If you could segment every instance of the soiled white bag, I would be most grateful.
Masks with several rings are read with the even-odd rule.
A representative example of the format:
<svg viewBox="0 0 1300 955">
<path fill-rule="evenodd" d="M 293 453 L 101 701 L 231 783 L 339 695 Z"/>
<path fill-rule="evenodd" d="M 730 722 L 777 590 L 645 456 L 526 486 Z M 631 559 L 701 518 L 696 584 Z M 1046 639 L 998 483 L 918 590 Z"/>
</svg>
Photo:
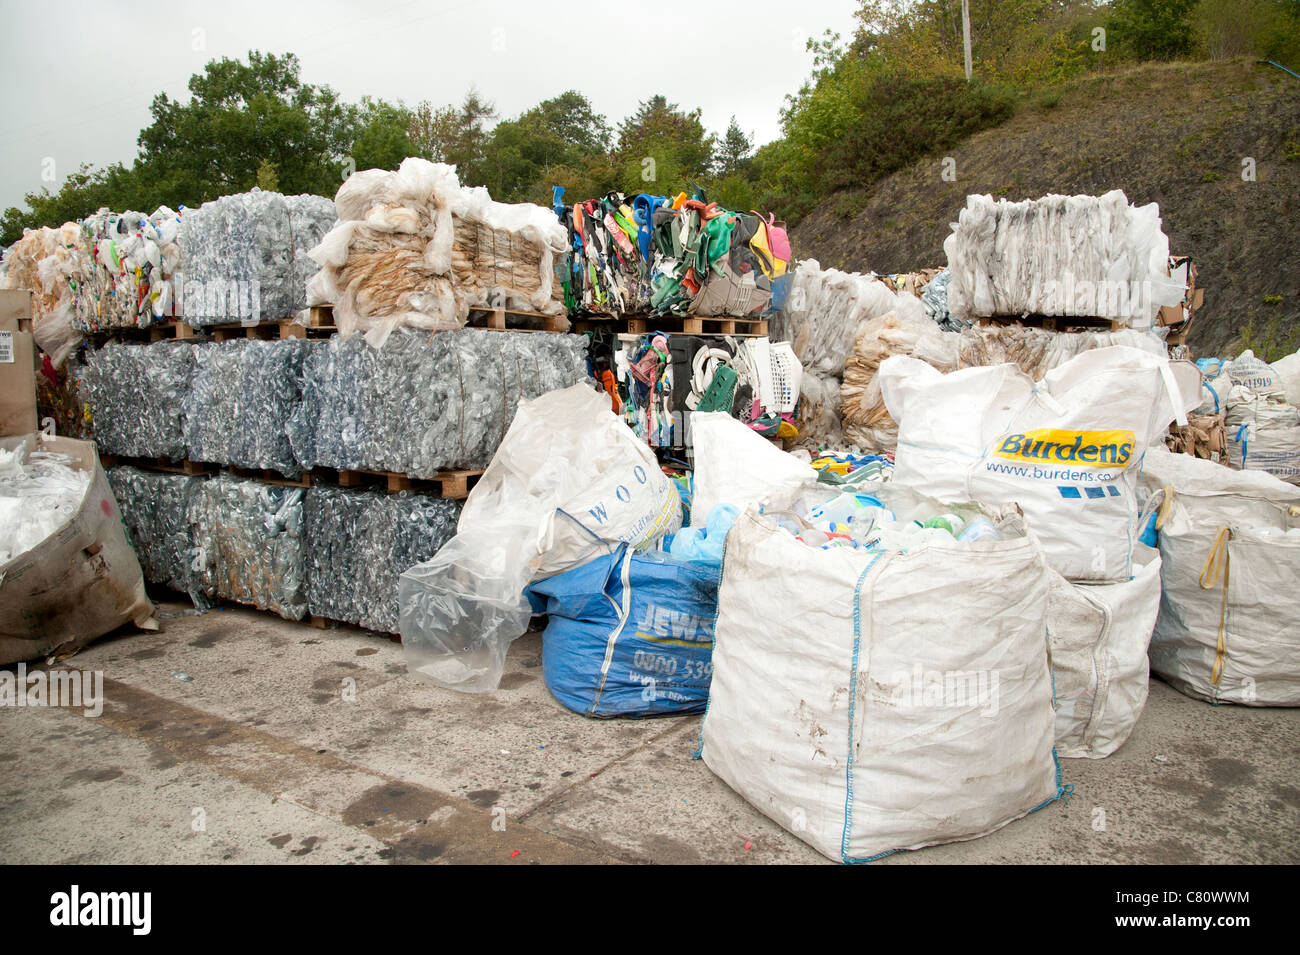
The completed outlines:
<svg viewBox="0 0 1300 955">
<path fill-rule="evenodd" d="M 1155 492 L 1161 505 L 1158 540 L 1162 561 L 1162 601 L 1150 648 L 1151 669 L 1182 692 L 1204 700 L 1262 706 L 1300 706 L 1300 512 L 1300 489 L 1260 472 L 1236 471 L 1191 456 L 1152 451 L 1144 468 L 1143 482 Z"/>
<path fill-rule="evenodd" d="M 1148 649 L 1160 604 L 1160 557 L 1144 547 L 1150 555 L 1143 566 L 1136 566 L 1133 580 L 1112 584 L 1072 584 L 1054 572 L 1047 613 L 1056 700 L 1056 743 L 1059 756 L 1098 758 L 1108 756 L 1119 748 L 1129 736 L 1143 710 L 1148 692 Z"/>
<path fill-rule="evenodd" d="M 1131 578 L 1131 556 L 1138 529 L 1137 474 L 1145 449 L 1164 434 L 1172 420 L 1186 423 L 1186 410 L 1200 402 L 1196 387 L 1184 396 L 1167 358 L 1122 345 L 1085 352 L 1048 372 L 1037 384 L 1011 364 L 968 368 L 944 375 L 916 358 L 893 356 L 880 365 L 881 388 L 888 410 L 900 427 L 893 481 L 940 499 L 1020 503 L 1054 570 L 1071 580 L 1114 582 Z"/>
<path fill-rule="evenodd" d="M 400 631 L 409 673 L 417 679 L 469 693 L 496 689 L 510 643 L 527 630 L 531 610 L 522 593 L 528 582 L 573 568 L 626 542 L 635 548 L 647 548 L 681 525 L 681 504 L 674 484 L 664 475 L 651 451 L 611 412 L 607 396 L 582 383 L 523 402 L 483 477 L 467 498 L 458 523 L 458 532 L 432 559 L 407 570 L 399 581 Z"/>
<path fill-rule="evenodd" d="M 810 548 L 753 508 L 739 516 L 727 539 L 716 629 L 710 701 L 701 729 L 701 753 L 708 767 L 763 813 L 832 859 L 856 863 L 887 853 L 984 835 L 1058 797 L 1059 768 L 1054 757 L 1052 693 L 1044 624 L 1050 575 L 1040 546 L 1012 508 L 1001 525 L 1008 540 L 926 545 L 908 553 Z M 872 491 L 902 514 L 901 498 L 914 493 L 885 485 Z"/>
</svg>

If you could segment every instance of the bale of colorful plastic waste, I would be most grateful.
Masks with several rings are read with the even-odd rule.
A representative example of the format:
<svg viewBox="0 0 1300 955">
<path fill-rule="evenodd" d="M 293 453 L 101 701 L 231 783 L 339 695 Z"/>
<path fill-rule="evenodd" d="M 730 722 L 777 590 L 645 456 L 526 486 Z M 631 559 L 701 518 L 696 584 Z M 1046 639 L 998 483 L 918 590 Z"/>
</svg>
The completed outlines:
<svg viewBox="0 0 1300 955">
<path fill-rule="evenodd" d="M 708 696 L 719 568 L 710 562 L 686 560 L 656 552 L 638 554 L 626 545 L 579 567 L 532 583 L 527 592 L 533 611 L 549 615 L 543 638 L 543 676 L 552 695 L 567 708 L 590 717 L 636 717 L 704 711 Z"/>
<path fill-rule="evenodd" d="M 0 664 L 66 654 L 129 622 L 142 629 L 158 629 L 138 560 L 124 533 L 121 515 L 92 442 L 35 434 L 21 437 L 0 438 Z"/>
</svg>

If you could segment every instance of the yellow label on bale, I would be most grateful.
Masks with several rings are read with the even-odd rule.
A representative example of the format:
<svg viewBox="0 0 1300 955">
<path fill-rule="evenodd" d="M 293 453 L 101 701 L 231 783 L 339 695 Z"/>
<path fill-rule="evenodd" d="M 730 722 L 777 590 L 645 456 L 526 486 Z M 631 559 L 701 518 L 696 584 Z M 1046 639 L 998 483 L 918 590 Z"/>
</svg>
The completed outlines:
<svg viewBox="0 0 1300 955">
<path fill-rule="evenodd" d="M 1035 463 L 1068 463 L 1076 466 L 1098 468 L 1119 466 L 1126 467 L 1132 457 L 1135 444 L 1135 433 L 1127 430 L 1091 431 L 1076 431 L 1048 428 L 1004 435 L 998 442 L 994 456 L 1017 461 Z"/>
</svg>

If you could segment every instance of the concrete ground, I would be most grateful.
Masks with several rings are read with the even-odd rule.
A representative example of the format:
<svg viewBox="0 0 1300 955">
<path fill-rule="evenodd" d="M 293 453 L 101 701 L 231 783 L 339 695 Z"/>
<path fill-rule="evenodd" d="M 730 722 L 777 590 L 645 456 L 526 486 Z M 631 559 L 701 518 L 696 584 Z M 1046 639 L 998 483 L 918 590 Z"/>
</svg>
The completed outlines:
<svg viewBox="0 0 1300 955">
<path fill-rule="evenodd" d="M 827 860 L 754 809 L 690 756 L 699 717 L 598 721 L 571 714 L 550 697 L 542 680 L 539 634 L 516 641 L 499 691 L 475 697 L 442 691 L 407 679 L 398 643 L 353 629 L 319 630 L 235 607 L 188 617 L 179 603 L 163 605 L 164 631 L 107 638 L 73 656 L 65 665 L 104 673 L 106 705 L 97 719 L 61 709 L 4 708 L 0 714 L 0 857 L 10 863 L 261 863 L 500 862 L 819 863 Z M 1211 707 L 1154 680 L 1146 710 L 1130 741 L 1108 760 L 1063 760 L 1073 795 L 982 839 L 891 856 L 877 864 L 972 863 L 1276 863 L 1300 861 L 1300 710 Z M 1098 806 L 1105 811 L 1105 831 L 1094 829 Z"/>
</svg>

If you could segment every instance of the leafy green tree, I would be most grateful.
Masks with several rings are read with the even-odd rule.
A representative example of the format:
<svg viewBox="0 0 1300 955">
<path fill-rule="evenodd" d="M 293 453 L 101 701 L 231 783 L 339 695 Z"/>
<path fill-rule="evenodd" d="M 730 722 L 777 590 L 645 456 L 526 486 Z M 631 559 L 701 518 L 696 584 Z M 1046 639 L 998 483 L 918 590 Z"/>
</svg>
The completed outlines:
<svg viewBox="0 0 1300 955">
<path fill-rule="evenodd" d="M 690 180 L 701 180 L 707 176 L 712 166 L 715 138 L 704 129 L 699 109 L 687 112 L 661 95 L 655 95 L 639 104 L 637 111 L 620 123 L 615 154 L 619 187 L 625 192 L 656 192 L 688 187 Z"/>
<path fill-rule="evenodd" d="M 451 106 L 434 107 L 425 100 L 413 110 L 407 133 L 417 155 L 431 160 L 456 165 L 461 182 L 470 185 L 484 185 L 488 179 L 487 156 L 490 134 L 488 126 L 496 117 L 495 105 L 481 96 L 476 88 L 470 88 L 459 107 Z"/>
<path fill-rule="evenodd" d="M 571 90 L 541 103 L 512 120 L 501 122 L 493 131 L 487 150 L 487 183 L 494 197 L 506 201 L 532 201 L 550 205 L 549 180 L 553 178 L 553 170 L 591 170 L 605 158 L 610 132 L 604 117 L 596 113 L 584 95 Z"/>
<path fill-rule="evenodd" d="M 720 177 L 744 175 L 752 165 L 753 140 L 741 129 L 734 115 L 730 119 L 727 130 L 718 144 L 715 159 L 715 172 Z"/>
<path fill-rule="evenodd" d="M 359 118 L 360 126 L 352 147 L 351 155 L 357 169 L 394 169 L 408 156 L 419 155 L 417 147 L 412 140 L 409 133 L 412 121 L 412 112 L 404 107 L 365 98 L 359 106 Z"/>
<path fill-rule="evenodd" d="M 1193 50 L 1193 24 L 1190 16 L 1198 0 L 1115 0 L 1106 24 L 1107 42 L 1117 51 L 1138 60 L 1166 60 L 1188 56 Z"/>
</svg>

